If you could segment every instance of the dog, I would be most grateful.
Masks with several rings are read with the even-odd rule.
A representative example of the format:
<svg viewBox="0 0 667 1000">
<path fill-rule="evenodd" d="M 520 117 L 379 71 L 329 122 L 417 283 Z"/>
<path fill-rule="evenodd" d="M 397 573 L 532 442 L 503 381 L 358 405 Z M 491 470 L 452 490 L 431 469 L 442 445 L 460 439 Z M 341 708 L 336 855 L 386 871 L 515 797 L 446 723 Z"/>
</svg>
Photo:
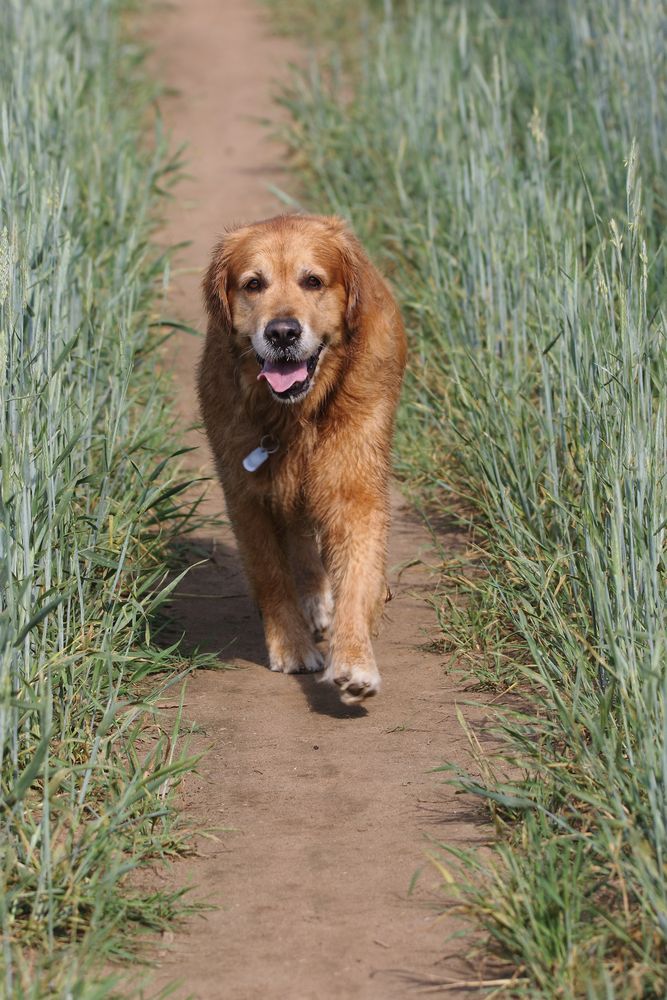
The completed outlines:
<svg viewBox="0 0 667 1000">
<path fill-rule="evenodd" d="M 198 389 L 202 416 L 246 574 L 262 617 L 270 669 L 287 673 L 320 671 L 338 687 L 343 703 L 356 704 L 380 691 L 380 676 L 370 641 L 384 606 L 391 442 L 408 347 L 401 316 L 390 289 L 344 222 L 336 217 L 287 214 L 228 231 L 216 246 L 202 285 L 209 324 L 198 374 Z M 328 636 L 326 659 L 317 643 Z"/>
</svg>

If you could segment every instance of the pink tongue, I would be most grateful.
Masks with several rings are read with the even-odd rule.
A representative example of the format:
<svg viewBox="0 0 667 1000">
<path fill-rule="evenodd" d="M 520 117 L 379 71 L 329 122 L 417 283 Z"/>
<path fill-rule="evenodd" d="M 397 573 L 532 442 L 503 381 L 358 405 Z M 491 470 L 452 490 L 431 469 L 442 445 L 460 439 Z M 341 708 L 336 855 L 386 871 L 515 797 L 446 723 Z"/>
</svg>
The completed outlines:
<svg viewBox="0 0 667 1000">
<path fill-rule="evenodd" d="M 258 374 L 258 379 L 266 379 L 275 392 L 285 392 L 293 385 L 306 379 L 308 374 L 306 361 L 294 362 L 275 362 L 265 359 L 262 371 Z"/>
</svg>

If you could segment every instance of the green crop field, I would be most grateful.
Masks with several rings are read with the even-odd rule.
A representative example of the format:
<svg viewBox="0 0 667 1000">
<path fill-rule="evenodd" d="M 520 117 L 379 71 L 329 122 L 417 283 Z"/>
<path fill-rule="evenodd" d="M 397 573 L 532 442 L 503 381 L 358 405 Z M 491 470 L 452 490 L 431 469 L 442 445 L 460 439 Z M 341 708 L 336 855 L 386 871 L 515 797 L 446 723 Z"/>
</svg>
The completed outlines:
<svg viewBox="0 0 667 1000">
<path fill-rule="evenodd" d="M 397 463 L 401 475 L 421 489 L 426 511 L 455 512 L 474 527 L 475 569 L 443 563 L 443 591 L 436 598 L 444 646 L 486 686 L 514 692 L 496 720 L 503 752 L 456 781 L 485 799 L 497 826 L 497 846 L 483 856 L 441 848 L 446 893 L 458 897 L 498 964 L 489 975 L 503 995 L 554 998 L 664 997 L 667 987 L 667 627 L 665 598 L 667 510 L 667 367 L 664 229 L 667 218 L 667 8 L 663 0 L 494 0 L 487 4 L 433 0 L 367 5 L 338 0 L 335 4 L 294 5 L 290 21 L 317 43 L 315 55 L 283 97 L 292 117 L 286 133 L 307 208 L 346 215 L 392 276 L 410 328 L 411 361 L 399 431 Z"/>
<path fill-rule="evenodd" d="M 171 790 L 187 764 L 176 729 L 163 733 L 154 708 L 158 696 L 175 676 L 176 652 L 152 644 L 151 616 L 167 595 L 167 552 L 169 539 L 186 528 L 194 510 L 180 499 L 184 485 L 172 459 L 173 432 L 154 353 L 159 329 L 151 325 L 151 302 L 161 288 L 165 266 L 148 244 L 156 198 L 171 169 L 158 140 L 146 135 L 150 93 L 140 75 L 138 52 L 119 37 L 120 4 L 112 0 L 7 0 L 3 3 L 0 59 L 0 747 L 1 754 L 0 913 L 2 940 L 0 995 L 10 998 L 107 996 L 114 975 L 95 971 L 92 964 L 129 954 L 132 927 L 160 928 L 182 904 L 177 896 L 120 887 L 127 874 L 144 861 L 177 852 L 180 838 L 171 821 Z"/>
</svg>

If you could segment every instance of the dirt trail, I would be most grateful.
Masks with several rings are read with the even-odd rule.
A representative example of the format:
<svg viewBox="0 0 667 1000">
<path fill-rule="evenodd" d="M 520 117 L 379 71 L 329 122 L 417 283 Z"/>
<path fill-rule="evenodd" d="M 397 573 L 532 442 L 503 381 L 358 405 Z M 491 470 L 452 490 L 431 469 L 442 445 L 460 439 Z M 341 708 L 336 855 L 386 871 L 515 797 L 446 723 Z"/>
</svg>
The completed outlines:
<svg viewBox="0 0 667 1000">
<path fill-rule="evenodd" d="M 212 748 L 182 790 L 182 808 L 206 827 L 226 828 L 217 841 L 201 838 L 197 857 L 176 863 L 165 876 L 172 887 L 196 884 L 195 897 L 216 903 L 217 909 L 193 920 L 164 945 L 151 986 L 156 990 L 175 979 L 182 982 L 174 996 L 232 1000 L 328 1000 L 332 998 L 385 998 L 411 995 L 415 981 L 455 980 L 472 975 L 446 939 L 456 926 L 451 916 L 437 918 L 432 904 L 439 878 L 425 860 L 428 836 L 471 846 L 487 836 L 473 805 L 453 795 L 429 769 L 444 762 L 466 760 L 465 740 L 455 717 L 455 700 L 466 697 L 443 672 L 442 658 L 423 648 L 434 617 L 419 593 L 430 590 L 426 571 L 413 566 L 399 574 L 400 566 L 429 555 L 430 539 L 396 494 L 389 560 L 394 596 L 376 650 L 384 681 L 383 693 L 366 708 L 345 709 L 334 694 L 310 676 L 288 677 L 267 671 L 259 619 L 248 598 L 229 531 L 222 529 L 212 538 L 198 540 L 211 559 L 188 576 L 174 608 L 177 632 L 185 630 L 189 646 L 212 651 L 246 669 L 199 673 L 189 682 L 185 715 L 204 730 L 194 749 Z M 276 114 L 271 101 L 272 81 L 284 74 L 294 53 L 287 42 L 270 36 L 258 7 L 233 0 L 178 0 L 148 21 L 155 67 L 175 93 L 162 101 L 162 113 L 176 143 L 187 142 L 188 179 L 169 208 L 165 242 L 192 241 L 176 262 L 170 294 L 169 313 L 202 330 L 199 282 L 212 241 L 226 224 L 271 215 L 281 207 L 267 191 L 267 183 L 286 184 L 277 149 L 268 143 L 258 118 Z M 202 341 L 183 333 L 172 342 L 169 358 L 177 377 L 178 407 L 188 424 L 197 416 L 192 376 Z M 196 432 L 191 440 L 202 447 L 193 460 L 200 467 L 209 461 L 202 435 Z M 221 511 L 221 491 L 213 484 L 207 502 L 211 511 Z M 412 897 L 407 894 L 416 869 L 425 868 Z M 447 544 L 455 551 L 463 542 L 453 533 Z M 463 996 L 465 992 L 450 988 L 446 996 Z"/>
</svg>

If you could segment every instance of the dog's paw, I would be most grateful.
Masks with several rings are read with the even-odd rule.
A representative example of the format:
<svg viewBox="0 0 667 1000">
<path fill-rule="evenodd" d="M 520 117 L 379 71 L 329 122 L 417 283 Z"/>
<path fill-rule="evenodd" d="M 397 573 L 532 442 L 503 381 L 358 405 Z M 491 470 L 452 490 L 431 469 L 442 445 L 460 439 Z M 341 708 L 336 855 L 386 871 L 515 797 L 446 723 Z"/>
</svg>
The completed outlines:
<svg viewBox="0 0 667 1000">
<path fill-rule="evenodd" d="M 334 602 L 332 590 L 327 580 L 325 585 L 320 592 L 304 595 L 300 602 L 303 615 L 312 633 L 320 636 L 330 628 L 332 622 L 334 609 Z"/>
<path fill-rule="evenodd" d="M 380 690 L 380 675 L 377 667 L 374 662 L 360 663 L 344 663 L 337 659 L 331 658 L 327 664 L 323 680 L 331 682 L 338 688 L 341 700 L 344 704 L 351 705 L 358 704 L 368 698 L 375 696 Z"/>
<path fill-rule="evenodd" d="M 309 641 L 301 645 L 286 643 L 272 643 L 269 649 L 269 663 L 271 671 L 289 674 L 317 672 L 322 670 L 324 666 L 324 655 Z"/>
</svg>

